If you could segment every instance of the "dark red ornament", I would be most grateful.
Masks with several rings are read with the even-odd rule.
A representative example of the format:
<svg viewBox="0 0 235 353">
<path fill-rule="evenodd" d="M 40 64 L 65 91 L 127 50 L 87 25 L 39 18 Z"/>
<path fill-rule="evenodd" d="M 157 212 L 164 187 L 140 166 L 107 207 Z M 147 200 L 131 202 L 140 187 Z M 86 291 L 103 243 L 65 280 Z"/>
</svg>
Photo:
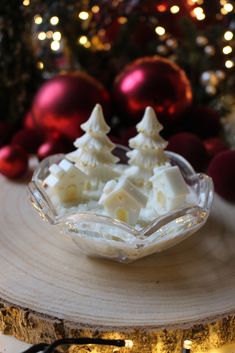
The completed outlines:
<svg viewBox="0 0 235 353">
<path fill-rule="evenodd" d="M 208 169 L 208 173 L 212 178 L 214 183 L 215 191 L 221 196 L 227 200 L 235 203 L 235 150 L 227 150 L 229 151 L 224 151 L 215 156 L 210 163 Z"/>
<path fill-rule="evenodd" d="M 0 122 L 0 147 L 4 146 L 4 145 L 8 144 L 14 132 L 15 128 L 11 123 L 5 122 Z"/>
<path fill-rule="evenodd" d="M 114 99 L 117 111 L 121 117 L 125 116 L 136 120 L 140 119 L 146 106 L 152 106 L 160 119 L 164 122 L 164 126 L 175 124 L 180 114 L 184 112 L 187 107 L 191 104 L 192 98 L 192 93 L 191 86 L 187 77 L 183 70 L 177 65 L 169 60 L 158 56 L 146 57 L 138 59 L 126 67 L 117 77 L 114 84 Z"/>
<path fill-rule="evenodd" d="M 167 149 L 167 150 L 175 152 L 181 155 L 186 159 L 188 160 L 191 165 L 196 169 L 194 170 L 200 171 L 204 170 L 206 162 L 207 162 L 207 156 L 205 148 L 202 141 L 195 135 L 190 133 L 184 132 L 180 133 L 178 133 L 174 135 L 169 138 L 169 143 Z"/>
<path fill-rule="evenodd" d="M 205 148 L 209 157 L 212 158 L 218 154 L 219 153 L 227 149 L 227 147 L 224 142 L 223 140 L 222 140 L 218 137 L 213 137 L 215 138 L 210 138 L 203 141 L 204 145 Z"/>
<path fill-rule="evenodd" d="M 192 107 L 187 110 L 183 116 L 183 119 L 181 128 L 182 130 L 194 133 L 198 136 L 203 139 L 216 136 L 220 133 L 221 128 L 220 119 L 220 115 L 214 110 L 208 107 Z"/>
<path fill-rule="evenodd" d="M 109 118 L 110 99 L 107 90 L 96 80 L 92 77 L 82 72 L 77 72 L 69 74 L 57 76 L 43 84 L 37 93 L 33 102 L 31 111 L 35 127 L 39 127 L 47 131 L 55 130 L 68 137 L 73 140 L 81 134 L 80 124 L 87 120 L 95 104 L 100 103 L 104 109 L 105 119 Z"/>
<path fill-rule="evenodd" d="M 34 129 L 26 129 L 26 128 L 18 131 L 13 137 L 11 141 L 12 146 L 13 145 L 18 145 L 25 149 L 28 153 L 32 153 L 36 152 L 43 140 L 43 137 L 38 130 Z"/>
<path fill-rule="evenodd" d="M 66 153 L 67 151 L 67 146 L 64 140 L 59 138 L 55 138 L 57 139 L 53 139 L 47 140 L 39 147 L 37 151 L 37 155 L 39 160 L 42 160 L 47 157 L 54 154 L 61 153 Z"/>
<path fill-rule="evenodd" d="M 28 155 L 26 151 L 22 148 L 19 146 L 15 146 L 7 145 L 0 149 L 0 173 L 7 177 L 8 178 L 16 178 L 21 176 L 27 171 L 28 163 Z"/>
</svg>

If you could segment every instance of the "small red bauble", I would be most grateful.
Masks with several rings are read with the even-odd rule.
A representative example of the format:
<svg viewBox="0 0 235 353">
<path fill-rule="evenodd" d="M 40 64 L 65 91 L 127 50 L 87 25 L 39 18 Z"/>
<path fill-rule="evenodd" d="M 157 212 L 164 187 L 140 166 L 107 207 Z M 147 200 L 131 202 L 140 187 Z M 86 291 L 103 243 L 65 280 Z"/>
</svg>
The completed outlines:
<svg viewBox="0 0 235 353">
<path fill-rule="evenodd" d="M 109 117 L 110 99 L 107 90 L 96 80 L 92 77 L 82 72 L 74 73 L 56 76 L 42 85 L 35 97 L 32 106 L 31 112 L 35 127 L 39 127 L 48 132 L 48 131 L 55 130 L 73 140 L 81 134 L 80 125 L 87 120 L 92 110 L 96 103 L 100 103 L 102 105 L 106 119 Z"/>
<path fill-rule="evenodd" d="M 51 140 L 47 140 L 41 144 L 37 151 L 37 155 L 39 160 L 42 160 L 47 157 L 54 154 L 61 153 L 65 153 L 67 149 L 67 147 L 65 143 L 62 139 L 49 139 Z"/>
<path fill-rule="evenodd" d="M 26 128 L 18 131 L 13 137 L 11 141 L 12 146 L 13 145 L 18 145 L 25 149 L 28 153 L 32 153 L 36 152 L 39 146 L 42 142 L 43 140 L 43 136 L 35 129 L 26 129 Z"/>
<path fill-rule="evenodd" d="M 207 155 L 202 140 L 201 140 L 195 135 L 190 133 L 184 132 L 180 133 L 178 133 L 174 135 L 169 138 L 169 143 L 167 149 L 167 150 L 172 151 L 181 155 L 196 169 L 194 170 L 200 171 L 204 169 L 207 159 Z"/>
<path fill-rule="evenodd" d="M 216 137 L 212 138 L 210 138 L 203 141 L 204 145 L 205 148 L 209 157 L 212 158 L 216 155 L 224 150 L 228 149 L 227 148 L 224 142 L 220 138 Z"/>
<path fill-rule="evenodd" d="M 14 146 L 8 145 L 0 149 L 0 173 L 9 178 L 15 178 L 19 177 L 24 174 L 27 170 L 28 164 L 28 155 L 26 151 L 19 146 Z"/>
<path fill-rule="evenodd" d="M 235 202 L 235 150 L 227 150 L 229 151 L 224 151 L 215 156 L 210 163 L 208 169 L 208 173 L 212 178 L 214 183 L 215 191 L 221 196 L 231 202 Z"/>
<path fill-rule="evenodd" d="M 122 116 L 129 117 L 135 120 L 140 119 L 146 106 L 152 106 L 161 120 L 166 120 L 163 127 L 167 127 L 167 124 L 175 124 L 178 116 L 191 104 L 192 98 L 192 92 L 190 83 L 184 72 L 179 66 L 167 59 L 157 56 L 152 57 L 146 57 L 138 59 L 126 67 L 117 77 L 114 84 L 114 99 L 118 113 Z"/>
</svg>

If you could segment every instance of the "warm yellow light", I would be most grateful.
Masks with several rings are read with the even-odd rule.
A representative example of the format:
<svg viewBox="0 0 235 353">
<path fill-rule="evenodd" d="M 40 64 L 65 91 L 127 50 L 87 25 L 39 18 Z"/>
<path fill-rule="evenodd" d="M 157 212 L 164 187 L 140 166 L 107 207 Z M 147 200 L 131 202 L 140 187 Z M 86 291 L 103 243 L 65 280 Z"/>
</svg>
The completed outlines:
<svg viewBox="0 0 235 353">
<path fill-rule="evenodd" d="M 38 39 L 41 40 L 45 40 L 46 38 L 46 33 L 45 32 L 42 32 L 38 33 Z"/>
<path fill-rule="evenodd" d="M 62 40 L 61 39 L 61 33 L 59 31 L 55 31 L 57 32 L 54 32 L 52 36 L 53 38 L 53 40 L 58 41 Z"/>
<path fill-rule="evenodd" d="M 82 45 L 84 45 L 88 42 L 88 38 L 84 35 L 79 38 L 79 43 Z"/>
<path fill-rule="evenodd" d="M 25 6 L 29 6 L 30 4 L 30 0 L 23 0 L 23 5 Z"/>
<path fill-rule="evenodd" d="M 230 54 L 232 51 L 232 47 L 230 46 L 225 46 L 223 49 L 223 53 L 226 55 Z"/>
<path fill-rule="evenodd" d="M 171 5 L 170 12 L 173 14 L 175 14 L 179 12 L 180 10 L 179 6 L 175 5 L 173 5 L 172 7 Z"/>
<path fill-rule="evenodd" d="M 200 13 L 202 14 L 198 14 L 196 18 L 198 19 L 196 20 L 202 21 L 200 20 L 204 20 L 206 16 L 205 15 L 204 13 Z"/>
<path fill-rule="evenodd" d="M 85 48 L 89 48 L 91 46 L 91 42 L 89 41 L 87 41 L 84 45 Z"/>
<path fill-rule="evenodd" d="M 98 5 L 93 5 L 95 6 L 92 6 L 91 10 L 93 13 L 97 13 L 101 10 L 100 9 Z"/>
<path fill-rule="evenodd" d="M 158 26 L 155 28 L 155 32 L 160 36 L 164 35 L 165 33 L 165 28 L 160 26 Z"/>
<path fill-rule="evenodd" d="M 233 5 L 230 3 L 226 3 L 225 5 L 224 3 L 224 8 L 226 12 L 232 12 L 233 10 Z"/>
<path fill-rule="evenodd" d="M 57 25 L 59 22 L 59 18 L 56 16 L 54 16 L 50 18 L 50 23 L 53 25 Z"/>
<path fill-rule="evenodd" d="M 223 15 L 227 15 L 227 13 L 228 13 L 224 7 L 220 9 L 221 14 Z"/>
<path fill-rule="evenodd" d="M 39 61 L 37 64 L 38 69 L 42 70 L 44 67 L 44 65 L 42 61 Z"/>
<path fill-rule="evenodd" d="M 105 51 L 109 51 L 111 48 L 111 44 L 109 43 L 105 43 L 104 45 L 104 49 Z"/>
<path fill-rule="evenodd" d="M 227 2 L 227 0 L 220 0 L 220 3 L 222 6 L 226 4 Z"/>
<path fill-rule="evenodd" d="M 53 31 L 47 31 L 46 34 L 47 38 L 51 39 L 53 36 Z"/>
<path fill-rule="evenodd" d="M 123 24 L 125 24 L 127 22 L 127 18 L 123 16 L 122 16 L 118 18 L 118 23 Z"/>
<path fill-rule="evenodd" d="M 87 20 L 89 17 L 89 13 L 86 11 L 81 11 L 78 15 L 79 19 L 83 20 Z"/>
<path fill-rule="evenodd" d="M 125 340 L 125 347 L 132 348 L 133 346 L 133 341 L 131 340 Z"/>
<path fill-rule="evenodd" d="M 225 67 L 227 68 L 231 68 L 234 67 L 234 62 L 231 60 L 227 60 L 225 63 Z"/>
<path fill-rule="evenodd" d="M 224 39 L 228 41 L 232 40 L 233 36 L 233 33 L 230 31 L 226 31 L 224 34 Z"/>
<path fill-rule="evenodd" d="M 35 24 L 39 24 L 38 25 L 42 23 L 43 20 L 41 16 L 40 15 L 36 15 L 35 14 L 34 19 Z"/>
<path fill-rule="evenodd" d="M 187 349 L 191 349 L 192 343 L 192 341 L 190 340 L 184 340 L 183 347 L 183 348 Z"/>
<path fill-rule="evenodd" d="M 60 43 L 57 41 L 52 41 L 50 47 L 51 45 L 51 49 L 54 51 L 58 51 L 60 48 Z"/>
<path fill-rule="evenodd" d="M 198 16 L 198 15 L 203 13 L 203 9 L 200 7 L 196 7 L 193 11 L 196 16 Z"/>
</svg>

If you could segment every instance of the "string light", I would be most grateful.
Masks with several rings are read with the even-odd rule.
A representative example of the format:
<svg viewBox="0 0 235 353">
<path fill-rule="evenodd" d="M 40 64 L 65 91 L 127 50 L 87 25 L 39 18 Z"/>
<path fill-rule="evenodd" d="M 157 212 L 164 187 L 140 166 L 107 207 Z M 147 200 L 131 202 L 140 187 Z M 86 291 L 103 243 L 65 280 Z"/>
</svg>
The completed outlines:
<svg viewBox="0 0 235 353">
<path fill-rule="evenodd" d="M 93 7 L 92 5 L 91 11 L 96 14 L 97 13 L 101 10 L 100 9 L 98 5 L 94 5 Z"/>
<path fill-rule="evenodd" d="M 35 14 L 34 19 L 35 24 L 39 24 L 38 25 L 42 23 L 43 21 L 42 17 L 40 15 L 36 15 Z"/>
<path fill-rule="evenodd" d="M 23 0 L 23 5 L 25 6 L 29 6 L 30 4 L 30 0 Z"/>
<path fill-rule="evenodd" d="M 78 15 L 79 19 L 83 20 L 87 20 L 89 17 L 89 13 L 86 11 L 81 11 Z"/>
<path fill-rule="evenodd" d="M 227 13 L 234 11 L 233 10 L 233 5 L 230 3 L 226 3 L 225 5 L 224 3 L 224 8 Z"/>
<path fill-rule="evenodd" d="M 79 44 L 84 45 L 88 42 L 88 38 L 84 35 L 81 36 L 81 38 L 80 36 L 78 40 Z"/>
<path fill-rule="evenodd" d="M 224 39 L 228 41 L 232 40 L 233 36 L 233 33 L 230 31 L 226 31 L 224 34 Z"/>
<path fill-rule="evenodd" d="M 175 14 L 179 12 L 180 10 L 179 6 L 175 5 L 173 5 L 172 7 L 171 5 L 170 12 L 173 14 Z"/>
<path fill-rule="evenodd" d="M 197 7 L 193 10 L 192 14 L 193 12 L 193 16 L 195 16 L 197 20 L 202 21 L 200 20 L 204 20 L 206 16 L 205 15 L 203 11 L 203 8 L 199 7 Z"/>
<path fill-rule="evenodd" d="M 225 46 L 223 49 L 223 53 L 226 55 L 230 54 L 232 51 L 232 47 L 230 46 Z"/>
<path fill-rule="evenodd" d="M 45 40 L 46 38 L 46 33 L 44 32 L 39 32 L 38 35 L 38 39 L 41 40 Z"/>
<path fill-rule="evenodd" d="M 229 69 L 235 66 L 234 65 L 234 64 L 232 60 L 227 60 L 225 63 L 225 67 Z"/>
<path fill-rule="evenodd" d="M 44 68 L 44 65 L 42 61 L 39 61 L 37 64 L 37 68 L 41 70 L 45 69 Z"/>
<path fill-rule="evenodd" d="M 50 47 L 51 45 L 51 49 L 54 51 L 58 51 L 60 48 L 60 43 L 57 41 L 52 41 Z"/>
<path fill-rule="evenodd" d="M 47 31 L 46 33 L 46 37 L 49 39 L 51 39 L 53 36 L 53 31 L 49 30 L 51 31 Z"/>
<path fill-rule="evenodd" d="M 160 37 L 161 36 L 165 34 L 165 28 L 160 26 L 157 26 L 155 29 L 156 35 L 157 33 Z"/>
<path fill-rule="evenodd" d="M 55 31 L 57 32 L 54 32 L 52 36 L 53 40 L 58 41 L 62 40 L 61 39 L 61 33 L 59 31 Z"/>
<path fill-rule="evenodd" d="M 58 24 L 59 22 L 59 18 L 56 16 L 54 16 L 50 18 L 50 22 L 52 26 L 53 24 L 54 26 Z"/>
<path fill-rule="evenodd" d="M 118 23 L 123 24 L 125 24 L 127 22 L 127 18 L 123 16 L 122 16 L 118 18 Z"/>
</svg>

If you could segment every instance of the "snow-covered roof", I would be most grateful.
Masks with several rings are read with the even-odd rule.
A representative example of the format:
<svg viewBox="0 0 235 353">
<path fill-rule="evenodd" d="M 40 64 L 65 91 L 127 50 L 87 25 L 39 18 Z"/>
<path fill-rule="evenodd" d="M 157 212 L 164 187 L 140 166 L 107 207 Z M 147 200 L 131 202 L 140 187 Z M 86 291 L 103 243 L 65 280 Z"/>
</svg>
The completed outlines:
<svg viewBox="0 0 235 353">
<path fill-rule="evenodd" d="M 178 166 L 163 166 L 154 169 L 154 174 L 150 179 L 150 180 L 153 184 L 153 186 L 161 188 L 164 186 L 167 190 L 169 196 L 174 194 L 187 194 L 189 191 L 186 183 L 182 175 Z"/>
<path fill-rule="evenodd" d="M 85 180 L 87 177 L 83 172 L 76 167 L 75 167 L 73 163 L 72 163 L 66 159 L 63 159 L 58 165 L 56 164 L 52 164 L 49 168 L 50 174 L 45 178 L 44 183 L 51 187 L 55 187 L 60 181 L 67 177 L 71 177 L 71 176 L 75 175 L 78 181 Z"/>
<path fill-rule="evenodd" d="M 117 182 L 115 180 L 111 180 L 107 182 L 104 188 L 103 193 L 99 201 L 100 204 L 102 204 L 109 200 L 109 199 L 117 197 L 117 200 L 120 192 L 123 192 L 129 199 L 131 201 L 141 208 L 141 207 L 145 207 L 145 206 L 147 202 L 147 197 L 140 191 L 125 177 L 121 177 Z"/>
</svg>

